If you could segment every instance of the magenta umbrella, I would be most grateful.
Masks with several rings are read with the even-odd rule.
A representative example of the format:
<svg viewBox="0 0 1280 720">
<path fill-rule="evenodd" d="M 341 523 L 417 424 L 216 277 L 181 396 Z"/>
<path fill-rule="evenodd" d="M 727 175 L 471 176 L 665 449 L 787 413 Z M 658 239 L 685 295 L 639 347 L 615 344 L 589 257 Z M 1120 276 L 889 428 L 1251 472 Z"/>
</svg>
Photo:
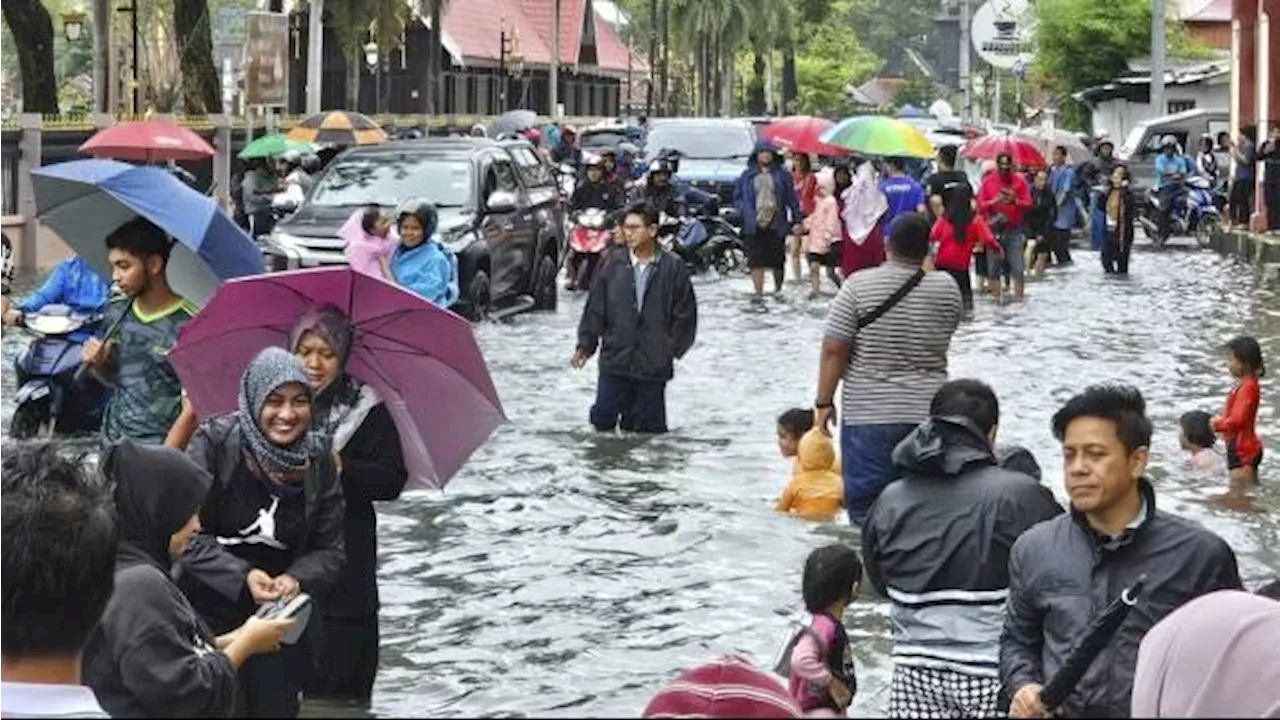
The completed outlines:
<svg viewBox="0 0 1280 720">
<path fill-rule="evenodd" d="M 506 417 L 470 325 L 464 319 L 384 280 L 341 267 L 274 273 L 224 282 L 204 309 L 183 328 L 169 357 L 199 417 L 235 411 L 241 373 L 253 356 L 265 346 L 287 346 L 290 329 L 302 314 L 313 307 L 332 304 L 347 315 L 355 331 L 346 371 L 373 387 L 380 394 L 399 431 L 410 488 L 441 488 Z"/>
</svg>

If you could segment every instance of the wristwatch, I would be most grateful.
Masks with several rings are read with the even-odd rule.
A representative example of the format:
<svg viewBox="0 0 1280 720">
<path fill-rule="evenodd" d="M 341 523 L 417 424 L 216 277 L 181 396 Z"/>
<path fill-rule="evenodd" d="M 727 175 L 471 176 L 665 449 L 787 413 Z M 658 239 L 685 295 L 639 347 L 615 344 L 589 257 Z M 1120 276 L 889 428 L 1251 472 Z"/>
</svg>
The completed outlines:
<svg viewBox="0 0 1280 720">
<path fill-rule="evenodd" d="M 834 409 L 834 405 L 833 401 L 825 402 L 815 401 L 814 406 L 815 410 L 828 409 Z"/>
</svg>

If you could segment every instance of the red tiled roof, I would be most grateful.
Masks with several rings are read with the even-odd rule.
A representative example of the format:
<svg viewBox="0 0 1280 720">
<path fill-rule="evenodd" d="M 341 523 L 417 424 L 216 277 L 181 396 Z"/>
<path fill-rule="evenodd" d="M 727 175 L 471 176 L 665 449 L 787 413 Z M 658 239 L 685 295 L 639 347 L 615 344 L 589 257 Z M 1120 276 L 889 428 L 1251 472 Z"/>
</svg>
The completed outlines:
<svg viewBox="0 0 1280 720">
<path fill-rule="evenodd" d="M 1232 21 L 1233 5 L 1233 0 L 1207 0 L 1195 11 L 1187 14 L 1181 19 L 1185 22 L 1223 22 L 1228 23 Z"/>
<path fill-rule="evenodd" d="M 508 32 L 519 38 L 521 52 L 526 64 L 547 65 L 550 61 L 551 11 L 553 0 L 456 0 L 448 4 L 443 19 L 444 32 L 448 41 L 466 61 L 482 61 L 495 62 L 499 59 L 500 37 L 500 23 L 504 20 Z M 585 29 L 585 13 L 591 0 L 560 0 L 560 63 L 570 66 L 578 64 L 579 52 Z M 614 71 L 627 71 L 628 50 L 613 26 L 592 9 L 594 17 L 598 67 Z"/>
</svg>

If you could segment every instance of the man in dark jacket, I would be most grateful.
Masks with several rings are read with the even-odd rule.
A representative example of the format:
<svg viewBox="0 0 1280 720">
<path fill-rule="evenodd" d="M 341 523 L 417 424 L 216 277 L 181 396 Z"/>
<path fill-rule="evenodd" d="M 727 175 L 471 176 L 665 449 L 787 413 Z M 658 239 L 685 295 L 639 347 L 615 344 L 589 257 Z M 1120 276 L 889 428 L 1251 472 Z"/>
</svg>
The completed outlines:
<svg viewBox="0 0 1280 720">
<path fill-rule="evenodd" d="M 1242 589 L 1234 553 L 1222 539 L 1194 522 L 1157 510 L 1153 488 L 1145 476 L 1152 430 L 1141 393 L 1131 386 L 1094 386 L 1070 400 L 1053 418 L 1053 430 L 1063 447 L 1065 485 L 1072 511 L 1031 529 L 1014 543 L 1009 562 L 1010 592 L 1000 651 L 1000 676 L 1011 699 L 1011 718 L 1045 717 L 1046 711 L 1040 700 L 1041 687 L 1053 678 L 1095 614 L 1145 575 L 1145 591 L 1058 710 L 1066 717 L 1128 717 L 1139 645 L 1144 634 L 1163 617 L 1191 599 L 1220 589 Z"/>
<path fill-rule="evenodd" d="M 611 431 L 620 426 L 623 431 L 666 433 L 665 385 L 673 376 L 673 363 L 690 349 L 696 336 L 697 316 L 696 299 L 685 264 L 678 257 L 660 250 L 656 244 L 658 213 L 648 204 L 636 204 L 625 210 L 622 227 L 629 249 L 615 248 L 603 263 L 592 286 L 579 327 L 578 344 L 570 364 L 579 370 L 600 346 L 600 370 L 596 402 L 590 413 L 590 420 L 598 431 Z"/>
<path fill-rule="evenodd" d="M 1079 196 L 1087 201 L 1087 207 L 1091 209 L 1090 222 L 1091 248 L 1095 250 L 1101 249 L 1104 241 L 1106 224 L 1105 219 L 1105 211 L 1097 208 L 1098 198 L 1102 195 L 1102 191 L 1094 191 L 1094 187 L 1107 185 L 1113 169 L 1117 162 L 1113 155 L 1114 145 L 1112 141 L 1104 138 L 1098 142 L 1095 148 L 1095 158 L 1082 166 L 1077 174 L 1076 180 Z"/>
<path fill-rule="evenodd" d="M 1000 684 L 998 670 L 1000 632 L 1008 590 L 1008 551 L 1018 536 L 1032 526 L 1062 513 L 1051 492 L 1029 476 L 1001 468 L 993 451 L 999 419 L 999 403 L 991 387 L 974 379 L 948 381 L 933 397 L 928 418 L 894 449 L 893 462 L 902 477 L 889 485 L 873 505 L 863 533 L 863 558 L 869 581 L 891 601 L 894 667 L 889 708 L 891 717 L 988 717 L 997 714 Z"/>
<path fill-rule="evenodd" d="M 782 291 L 786 253 L 785 242 L 789 233 L 800 234 L 803 216 L 791 177 L 778 161 L 775 148 L 762 139 L 757 145 L 747 168 L 735 183 L 733 194 L 734 205 L 741 213 L 744 244 L 757 300 L 763 297 L 765 269 L 773 270 L 776 292 Z"/>
</svg>

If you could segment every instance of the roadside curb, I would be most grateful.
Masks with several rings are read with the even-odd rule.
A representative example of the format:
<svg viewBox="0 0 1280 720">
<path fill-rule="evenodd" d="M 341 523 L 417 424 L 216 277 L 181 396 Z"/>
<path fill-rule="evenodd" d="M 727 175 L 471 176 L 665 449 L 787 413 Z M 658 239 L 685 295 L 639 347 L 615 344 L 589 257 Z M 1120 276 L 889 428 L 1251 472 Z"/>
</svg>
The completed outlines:
<svg viewBox="0 0 1280 720">
<path fill-rule="evenodd" d="M 1217 233 L 1211 239 L 1211 247 L 1221 254 L 1234 256 L 1260 269 L 1265 283 L 1280 284 L 1280 237 L 1263 235 L 1237 230 L 1230 230 Z"/>
</svg>

